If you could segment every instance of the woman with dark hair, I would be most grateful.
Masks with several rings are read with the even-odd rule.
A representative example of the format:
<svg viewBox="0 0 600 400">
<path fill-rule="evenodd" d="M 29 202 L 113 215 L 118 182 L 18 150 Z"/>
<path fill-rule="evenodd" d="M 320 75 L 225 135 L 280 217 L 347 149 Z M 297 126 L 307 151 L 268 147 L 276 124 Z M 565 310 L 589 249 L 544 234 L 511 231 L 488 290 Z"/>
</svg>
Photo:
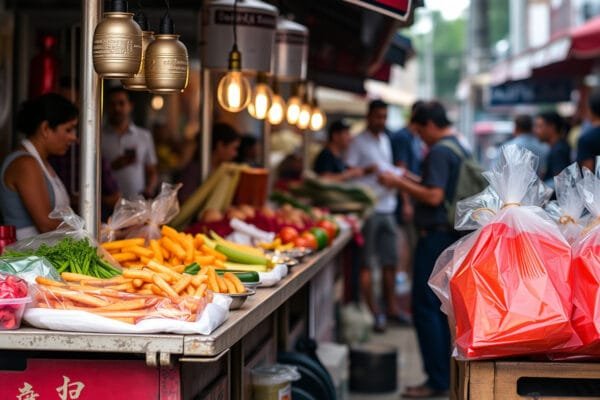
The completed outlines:
<svg viewBox="0 0 600 400">
<path fill-rule="evenodd" d="M 53 209 L 69 207 L 69 196 L 62 182 L 47 160 L 49 156 L 64 155 L 77 139 L 76 133 L 78 120 L 78 111 L 75 105 L 59 94 L 46 94 L 22 104 L 17 115 L 17 129 L 26 136 L 16 151 L 7 156 L 0 171 L 0 209 L 5 223 L 17 227 L 17 239 L 22 239 L 55 229 L 61 222 L 48 217 Z"/>
<path fill-rule="evenodd" d="M 247 164 L 253 167 L 259 166 L 259 156 L 260 148 L 259 144 L 258 139 L 250 134 L 245 135 L 241 136 L 241 141 L 238 150 L 238 154 L 234 161 L 237 163 Z"/>
<path fill-rule="evenodd" d="M 226 123 L 216 123 L 213 125 L 212 138 L 211 171 L 215 171 L 222 163 L 229 162 L 233 162 L 237 156 L 241 141 L 241 137 L 237 131 L 230 125 Z"/>
</svg>

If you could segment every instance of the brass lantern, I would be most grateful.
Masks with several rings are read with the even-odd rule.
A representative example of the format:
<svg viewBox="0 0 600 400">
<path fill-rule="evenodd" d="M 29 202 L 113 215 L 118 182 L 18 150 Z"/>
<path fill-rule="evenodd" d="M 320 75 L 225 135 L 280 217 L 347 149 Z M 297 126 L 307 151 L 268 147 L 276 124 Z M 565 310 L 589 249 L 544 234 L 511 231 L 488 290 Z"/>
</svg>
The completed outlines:
<svg viewBox="0 0 600 400">
<path fill-rule="evenodd" d="M 147 89 L 155 93 L 168 93 L 181 92 L 186 88 L 188 83 L 189 69 L 188 54 L 185 45 L 178 39 L 180 35 L 174 34 L 174 24 L 168 12 L 161 19 L 159 34 L 155 35 L 155 40 L 148 45 L 145 56 L 145 76 Z"/>
<path fill-rule="evenodd" d="M 146 16 L 143 12 L 135 13 L 134 21 L 139 25 L 143 32 L 142 43 L 142 52 L 141 67 L 138 73 L 136 73 L 133 77 L 121 80 L 124 87 L 129 90 L 138 91 L 146 91 L 147 89 L 145 75 L 145 54 L 148 46 L 154 39 L 154 33 L 148 29 L 148 22 Z"/>
<path fill-rule="evenodd" d="M 92 50 L 93 56 L 93 64 L 96 72 L 104 78 L 128 78 L 139 72 L 141 66 L 142 50 L 142 31 L 140 27 L 133 19 L 133 13 L 127 12 L 127 2 L 123 0 L 111 0 L 111 12 L 105 12 L 103 20 L 95 27 Z"/>
</svg>

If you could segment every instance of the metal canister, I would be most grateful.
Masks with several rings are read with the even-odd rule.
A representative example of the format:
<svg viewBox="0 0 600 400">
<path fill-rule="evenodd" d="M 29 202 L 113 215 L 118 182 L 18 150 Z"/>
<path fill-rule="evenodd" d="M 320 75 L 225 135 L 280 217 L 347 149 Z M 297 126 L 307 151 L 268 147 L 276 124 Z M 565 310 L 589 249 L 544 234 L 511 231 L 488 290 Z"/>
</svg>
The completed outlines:
<svg viewBox="0 0 600 400">
<path fill-rule="evenodd" d="M 240 1 L 234 9 L 235 0 L 213 0 L 206 3 L 203 9 L 202 34 L 202 62 L 204 67 L 217 70 L 227 70 L 229 55 L 234 41 L 233 30 L 234 17 L 236 21 L 237 46 L 243 58 L 242 70 L 247 71 L 254 71 L 271 72 L 271 61 L 278 9 L 270 4 L 256 0 L 250 0 Z"/>
<path fill-rule="evenodd" d="M 115 11 L 117 12 L 106 12 L 103 19 L 97 26 L 94 33 L 93 46 L 93 60 L 94 68 L 98 74 L 106 78 L 128 78 L 139 72 L 141 67 L 142 51 L 142 31 L 138 24 L 133 20 L 133 13 Z"/>
</svg>

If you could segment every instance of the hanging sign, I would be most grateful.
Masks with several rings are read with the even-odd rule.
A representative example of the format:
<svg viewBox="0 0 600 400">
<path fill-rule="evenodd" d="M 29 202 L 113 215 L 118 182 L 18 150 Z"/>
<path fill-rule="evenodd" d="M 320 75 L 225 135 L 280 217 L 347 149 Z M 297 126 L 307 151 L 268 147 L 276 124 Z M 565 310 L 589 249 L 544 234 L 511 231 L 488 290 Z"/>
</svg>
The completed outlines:
<svg viewBox="0 0 600 400">
<path fill-rule="evenodd" d="M 407 21 L 410 16 L 412 8 L 412 0 L 344 0 L 346 1 L 371 10 L 402 21 Z"/>
</svg>

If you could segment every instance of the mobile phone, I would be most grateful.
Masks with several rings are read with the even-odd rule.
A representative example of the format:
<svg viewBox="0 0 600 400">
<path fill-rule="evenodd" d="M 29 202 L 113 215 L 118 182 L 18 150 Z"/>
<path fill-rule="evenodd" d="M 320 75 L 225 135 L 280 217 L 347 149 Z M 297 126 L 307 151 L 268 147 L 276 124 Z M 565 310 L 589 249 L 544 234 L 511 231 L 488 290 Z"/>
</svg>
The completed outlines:
<svg viewBox="0 0 600 400">
<path fill-rule="evenodd" d="M 135 160 L 136 156 L 136 152 L 135 148 L 126 148 L 124 154 L 128 159 Z"/>
</svg>

